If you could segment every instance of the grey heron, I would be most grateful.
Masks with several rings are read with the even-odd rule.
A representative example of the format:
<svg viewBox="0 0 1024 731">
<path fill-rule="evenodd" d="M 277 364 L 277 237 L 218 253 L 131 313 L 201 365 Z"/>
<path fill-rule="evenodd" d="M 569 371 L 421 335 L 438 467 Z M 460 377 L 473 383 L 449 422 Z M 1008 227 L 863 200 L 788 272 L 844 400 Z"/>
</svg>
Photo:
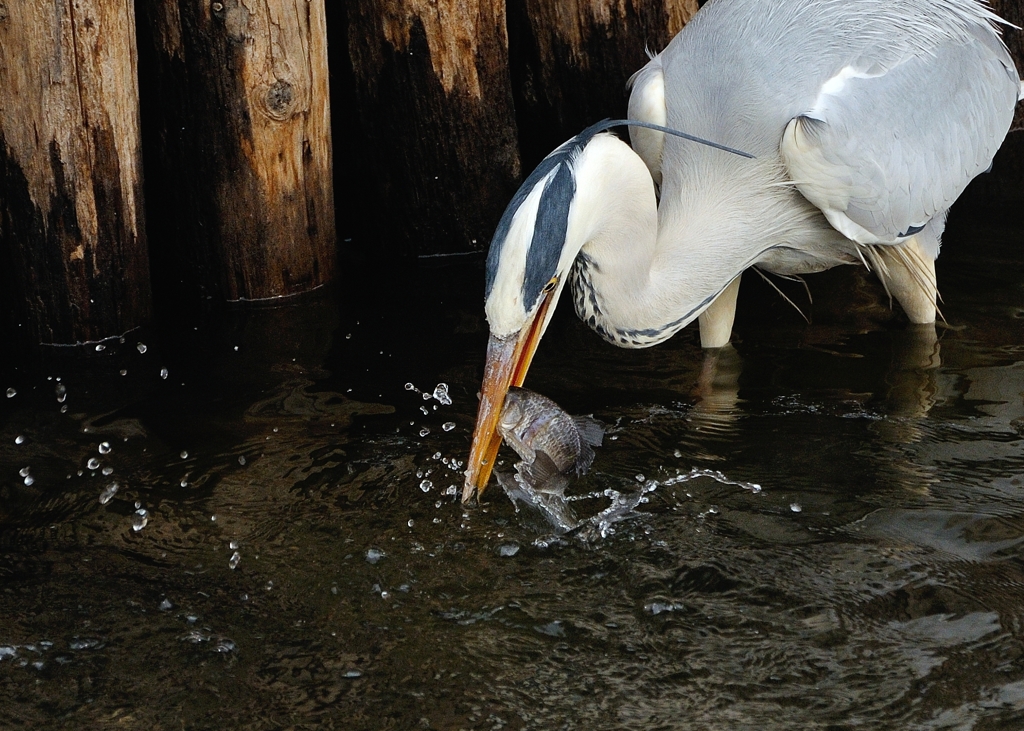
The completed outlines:
<svg viewBox="0 0 1024 731">
<path fill-rule="evenodd" d="M 740 276 L 750 266 L 781 275 L 799 275 L 859 262 L 873 269 L 913 323 L 935 322 L 937 292 L 934 266 L 948 209 L 975 176 L 987 169 L 1009 129 L 1023 86 L 997 29 L 1001 21 L 979 0 L 711 0 L 632 80 L 629 118 L 663 125 L 754 154 L 748 159 L 646 128 L 630 128 L 633 147 L 594 126 L 560 146 L 524 182 L 496 228 L 486 264 L 485 309 L 490 331 L 480 403 L 463 494 L 464 502 L 484 490 L 501 440 L 494 428 L 508 387 L 522 384 L 539 341 L 567 283 L 578 315 L 601 336 L 620 347 L 657 345 L 697 318 L 703 347 L 714 348 L 729 343 Z"/>
</svg>

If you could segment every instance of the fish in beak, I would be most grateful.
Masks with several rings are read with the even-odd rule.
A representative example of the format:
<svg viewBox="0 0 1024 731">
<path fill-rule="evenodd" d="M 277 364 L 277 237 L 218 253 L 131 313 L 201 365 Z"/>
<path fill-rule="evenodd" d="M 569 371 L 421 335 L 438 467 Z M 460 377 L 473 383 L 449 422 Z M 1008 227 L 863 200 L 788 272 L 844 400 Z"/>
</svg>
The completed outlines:
<svg viewBox="0 0 1024 731">
<path fill-rule="evenodd" d="M 461 501 L 467 503 L 482 495 L 490 477 L 502 438 L 496 429 L 507 392 L 511 386 L 521 386 L 525 378 L 559 292 L 556 279 L 552 279 L 539 305 L 521 330 L 503 338 L 491 334 L 488 342 L 484 375 L 480 393 L 480 399 Z"/>
</svg>

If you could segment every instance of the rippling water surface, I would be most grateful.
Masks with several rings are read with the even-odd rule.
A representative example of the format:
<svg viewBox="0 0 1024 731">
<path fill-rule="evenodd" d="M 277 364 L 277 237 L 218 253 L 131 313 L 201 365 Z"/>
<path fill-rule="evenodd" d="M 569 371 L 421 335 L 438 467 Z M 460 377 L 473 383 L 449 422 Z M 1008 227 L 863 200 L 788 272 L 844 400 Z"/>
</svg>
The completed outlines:
<svg viewBox="0 0 1024 731">
<path fill-rule="evenodd" d="M 368 299 L 350 294 L 300 305 L 225 317 L 197 316 L 185 326 L 132 334 L 85 358 L 62 355 L 5 362 L 0 394 L 0 727 L 462 729 L 1024 729 L 1024 261 L 1019 232 L 959 225 L 949 233 L 939 271 L 948 326 L 934 333 L 905 326 L 872 279 L 849 269 L 808 278 L 815 304 L 793 283 L 780 284 L 812 320 L 809 324 L 755 277 L 746 277 L 734 346 L 705 357 L 690 330 L 655 350 L 623 351 L 604 344 L 565 311 L 555 320 L 527 381 L 574 413 L 592 413 L 611 428 L 590 475 L 570 488 L 570 508 L 581 521 L 604 512 L 608 518 L 560 536 L 542 514 L 515 505 L 493 484 L 482 507 L 464 509 L 456 499 L 473 422 L 486 333 L 480 309 L 480 262 L 421 269 Z"/>
</svg>

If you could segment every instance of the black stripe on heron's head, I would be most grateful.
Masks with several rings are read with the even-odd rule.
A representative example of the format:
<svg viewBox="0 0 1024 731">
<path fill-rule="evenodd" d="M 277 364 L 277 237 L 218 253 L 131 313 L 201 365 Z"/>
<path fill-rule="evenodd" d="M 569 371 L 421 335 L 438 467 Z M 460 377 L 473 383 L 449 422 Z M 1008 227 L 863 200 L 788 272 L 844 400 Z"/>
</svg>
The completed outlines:
<svg viewBox="0 0 1024 731">
<path fill-rule="evenodd" d="M 569 164 L 598 133 L 609 128 L 609 121 L 605 120 L 588 128 L 562 145 L 545 158 L 526 179 L 509 204 L 499 222 L 492 240 L 486 263 L 485 298 L 489 296 L 493 288 L 503 249 L 515 216 L 526 199 L 545 178 L 550 175 L 541 194 L 531 241 L 527 257 L 523 296 L 524 307 L 529 311 L 555 272 L 565 241 L 569 208 L 575 192 L 575 183 Z"/>
</svg>

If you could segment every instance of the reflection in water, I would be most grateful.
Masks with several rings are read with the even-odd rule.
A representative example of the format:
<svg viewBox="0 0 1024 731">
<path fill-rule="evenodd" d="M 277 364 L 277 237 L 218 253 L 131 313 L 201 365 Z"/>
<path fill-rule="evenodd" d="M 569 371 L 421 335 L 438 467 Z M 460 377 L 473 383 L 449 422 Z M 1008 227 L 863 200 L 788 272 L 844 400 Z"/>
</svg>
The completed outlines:
<svg viewBox="0 0 1024 731">
<path fill-rule="evenodd" d="M 855 288 L 854 297 L 817 291 L 809 325 L 772 312 L 775 294 L 734 346 L 704 354 L 690 332 L 648 352 L 611 349 L 571 318 L 557 319 L 531 370 L 529 386 L 612 427 L 590 473 L 571 486 L 556 522 L 492 489 L 482 507 L 465 510 L 456 495 L 475 413 L 483 337 L 478 301 L 444 301 L 479 269 L 430 270 L 404 288 L 422 306 L 412 313 L 381 310 L 387 299 L 339 314 L 323 302 L 231 317 L 120 343 L 84 362 L 57 360 L 3 371 L 0 386 L 0 699 L 5 727 L 461 729 L 873 729 L 1020 728 L 1024 716 L 1024 356 L 1019 337 L 1021 290 L 1004 263 L 1020 246 L 996 237 L 960 261 L 954 226 L 939 264 L 950 328 L 916 330 L 891 320 L 882 295 L 847 272 L 824 281 Z"/>
</svg>

